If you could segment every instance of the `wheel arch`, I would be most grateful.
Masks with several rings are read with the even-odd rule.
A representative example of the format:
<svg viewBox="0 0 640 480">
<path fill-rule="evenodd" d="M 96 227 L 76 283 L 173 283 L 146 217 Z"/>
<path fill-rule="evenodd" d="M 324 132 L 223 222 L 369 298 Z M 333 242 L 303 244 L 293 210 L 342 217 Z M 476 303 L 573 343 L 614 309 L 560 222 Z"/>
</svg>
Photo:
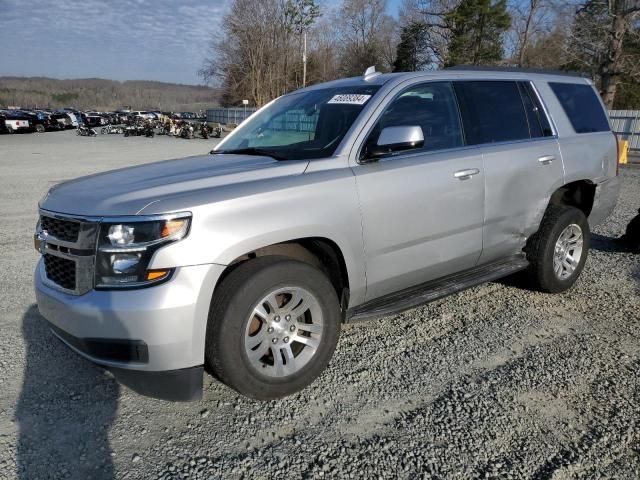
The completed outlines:
<svg viewBox="0 0 640 480">
<path fill-rule="evenodd" d="M 255 258 L 269 256 L 279 256 L 304 262 L 312 265 L 321 270 L 329 279 L 333 286 L 340 301 L 343 312 L 348 309 L 353 278 L 353 271 L 350 276 L 350 269 L 343 251 L 336 241 L 326 237 L 316 236 L 296 238 L 253 248 L 237 256 L 230 261 L 218 279 L 214 288 L 214 296 L 220 285 L 230 273 L 240 265 Z"/>
<path fill-rule="evenodd" d="M 551 195 L 549 201 L 549 205 L 563 205 L 576 207 L 582 211 L 588 219 L 593 208 L 596 190 L 596 185 L 590 180 L 584 179 L 575 181 L 565 184 L 554 191 Z"/>
</svg>

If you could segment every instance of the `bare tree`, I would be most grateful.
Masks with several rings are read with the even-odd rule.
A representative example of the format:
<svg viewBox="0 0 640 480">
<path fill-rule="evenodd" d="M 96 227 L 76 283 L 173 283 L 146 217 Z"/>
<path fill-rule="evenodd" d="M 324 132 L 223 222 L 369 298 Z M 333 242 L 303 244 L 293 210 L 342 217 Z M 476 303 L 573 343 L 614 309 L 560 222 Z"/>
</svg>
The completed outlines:
<svg viewBox="0 0 640 480">
<path fill-rule="evenodd" d="M 623 75 L 637 76 L 637 66 L 640 61 L 640 55 L 625 53 L 625 44 L 631 35 L 637 35 L 640 12 L 640 0 L 587 0 L 579 6 L 566 50 L 568 61 L 567 67 L 588 72 L 597 80 L 604 103 L 611 109 L 615 99 L 617 87 Z"/>
<path fill-rule="evenodd" d="M 425 30 L 424 46 L 426 50 L 425 56 L 433 59 L 433 63 L 430 68 L 442 68 L 445 64 L 448 54 L 449 46 L 452 35 L 452 28 L 447 19 L 448 14 L 458 7 L 462 0 L 404 0 L 402 6 L 400 14 L 400 24 L 405 25 L 416 22 L 422 24 Z"/>
<path fill-rule="evenodd" d="M 136 109 L 169 111 L 206 108 L 218 103 L 218 90 L 203 86 L 181 85 L 150 81 L 128 81 L 122 82 L 103 79 L 84 79 L 62 80 L 43 77 L 0 77 L 0 108 L 10 105 L 16 105 L 26 108 L 52 108 L 73 107 L 81 109 L 92 109 L 107 111 L 118 109 L 129 104 Z"/>
<path fill-rule="evenodd" d="M 200 73 L 208 81 L 221 81 L 223 88 L 223 104 L 237 104 L 245 98 L 255 105 L 260 106 L 292 89 L 295 83 L 296 47 L 294 40 L 293 18 L 287 12 L 287 3 L 283 0 L 235 0 L 231 6 L 230 12 L 224 17 L 222 34 L 214 37 L 209 58 Z"/>
<path fill-rule="evenodd" d="M 389 44 L 395 42 L 395 23 L 386 13 L 386 0 L 344 0 L 340 10 L 340 27 L 343 46 L 341 64 L 341 72 L 346 75 L 354 75 L 361 74 L 368 66 L 377 65 L 383 70 L 391 70 L 393 62 L 392 58 L 394 54 L 395 43 L 391 49 Z"/>
<path fill-rule="evenodd" d="M 341 43 L 340 38 L 338 15 L 334 12 L 328 14 L 324 14 L 321 18 L 310 31 L 309 44 L 310 49 L 309 58 L 309 83 L 315 83 L 333 80 L 339 77 Z"/>
<path fill-rule="evenodd" d="M 612 17 L 611 24 L 611 30 L 607 40 L 607 45 L 604 56 L 600 66 L 601 94 L 606 105 L 612 108 L 615 97 L 617 86 L 620 80 L 621 75 L 625 73 L 625 58 L 623 44 L 625 37 L 630 31 L 632 23 L 637 20 L 640 13 L 640 1 L 636 0 L 608 0 L 608 13 Z M 635 62 L 631 62 L 630 69 L 637 70 L 638 58 Z"/>
<path fill-rule="evenodd" d="M 512 33 L 515 38 L 514 45 L 513 59 L 515 64 L 520 67 L 527 67 L 527 54 L 531 44 L 551 31 L 553 24 L 552 5 L 551 0 L 512 0 L 509 7 L 512 19 Z"/>
</svg>

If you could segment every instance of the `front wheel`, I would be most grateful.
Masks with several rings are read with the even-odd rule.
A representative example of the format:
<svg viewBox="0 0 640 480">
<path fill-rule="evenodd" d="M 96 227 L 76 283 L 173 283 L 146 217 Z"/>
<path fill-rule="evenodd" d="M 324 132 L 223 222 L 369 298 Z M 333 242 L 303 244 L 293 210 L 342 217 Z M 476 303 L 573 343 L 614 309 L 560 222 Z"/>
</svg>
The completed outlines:
<svg viewBox="0 0 640 480">
<path fill-rule="evenodd" d="M 256 399 L 267 400 L 283 397 L 298 391 L 310 384 L 326 367 L 336 347 L 340 331 L 340 309 L 336 291 L 323 273 L 309 264 L 281 257 L 269 256 L 246 261 L 230 273 L 216 291 L 210 312 L 206 343 L 206 358 L 215 375 L 226 384 L 240 393 Z"/>
<path fill-rule="evenodd" d="M 551 293 L 558 293 L 567 290 L 574 284 L 584 267 L 590 244 L 590 232 L 587 219 L 582 211 L 574 207 L 557 205 L 550 205 L 543 218 L 539 231 L 530 238 L 526 249 L 527 257 L 530 263 L 529 274 L 531 282 L 536 289 Z"/>
</svg>

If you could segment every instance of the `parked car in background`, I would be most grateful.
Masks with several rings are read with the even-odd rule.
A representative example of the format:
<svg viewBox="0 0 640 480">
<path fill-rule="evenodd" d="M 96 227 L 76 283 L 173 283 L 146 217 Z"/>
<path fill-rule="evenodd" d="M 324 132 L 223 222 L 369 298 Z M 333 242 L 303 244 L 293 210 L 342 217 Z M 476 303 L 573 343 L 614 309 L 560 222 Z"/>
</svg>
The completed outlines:
<svg viewBox="0 0 640 480">
<path fill-rule="evenodd" d="M 83 124 L 83 121 L 80 113 L 67 110 L 65 112 L 66 114 L 69 118 L 71 122 L 72 127 L 75 128 Z"/>
<path fill-rule="evenodd" d="M 601 101 L 590 80 L 567 75 L 508 71 L 450 70 L 379 75 L 369 70 L 363 77 L 334 81 L 287 94 L 266 105 L 226 137 L 209 155 L 142 165 L 86 177 L 54 186 L 42 200 L 34 242 L 42 255 L 34 275 L 38 308 L 57 336 L 79 354 L 112 370 L 117 379 L 144 394 L 175 400 L 199 398 L 205 363 L 216 377 L 240 393 L 258 399 L 275 399 L 301 390 L 325 369 L 336 347 L 342 323 L 394 314 L 475 285 L 525 270 L 533 288 L 552 293 L 568 291 L 583 270 L 590 246 L 590 229 L 602 222 L 616 206 L 619 189 L 617 143 Z"/>
<path fill-rule="evenodd" d="M 59 129 L 57 123 L 51 119 L 49 114 L 45 112 L 41 111 L 33 111 L 21 110 L 20 113 L 28 117 L 33 130 L 39 133 L 43 133 L 48 130 L 55 130 Z"/>
<path fill-rule="evenodd" d="M 103 125 L 106 125 L 106 121 L 102 116 L 96 115 L 83 115 L 83 120 L 85 124 L 86 125 L 90 127 L 99 127 Z"/>
<path fill-rule="evenodd" d="M 10 134 L 14 133 L 12 128 L 8 126 L 9 125 L 5 122 L 6 118 L 3 114 L 0 113 L 0 134 Z"/>
<path fill-rule="evenodd" d="M 27 132 L 34 131 L 34 127 L 31 123 L 30 117 L 18 111 L 14 110 L 6 110 L 1 112 L 5 118 L 5 124 L 7 127 L 12 129 L 12 132 Z"/>
<path fill-rule="evenodd" d="M 130 112 L 129 117 L 134 121 L 138 120 L 142 120 L 153 119 L 154 115 L 146 111 L 134 111 Z"/>
<path fill-rule="evenodd" d="M 51 114 L 51 120 L 57 122 L 61 129 L 65 129 L 70 128 L 74 128 L 73 122 L 70 116 L 67 112 L 56 111 Z"/>
</svg>

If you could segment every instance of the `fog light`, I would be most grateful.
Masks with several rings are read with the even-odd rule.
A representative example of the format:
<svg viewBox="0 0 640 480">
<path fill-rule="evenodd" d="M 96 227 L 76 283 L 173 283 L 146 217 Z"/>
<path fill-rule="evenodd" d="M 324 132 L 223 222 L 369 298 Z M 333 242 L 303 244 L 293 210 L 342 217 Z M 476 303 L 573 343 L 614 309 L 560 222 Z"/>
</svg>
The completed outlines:
<svg viewBox="0 0 640 480">
<path fill-rule="evenodd" d="M 137 270 L 140 259 L 140 254 L 115 254 L 111 256 L 111 264 L 113 273 L 118 274 L 128 274 L 133 273 Z"/>
</svg>

